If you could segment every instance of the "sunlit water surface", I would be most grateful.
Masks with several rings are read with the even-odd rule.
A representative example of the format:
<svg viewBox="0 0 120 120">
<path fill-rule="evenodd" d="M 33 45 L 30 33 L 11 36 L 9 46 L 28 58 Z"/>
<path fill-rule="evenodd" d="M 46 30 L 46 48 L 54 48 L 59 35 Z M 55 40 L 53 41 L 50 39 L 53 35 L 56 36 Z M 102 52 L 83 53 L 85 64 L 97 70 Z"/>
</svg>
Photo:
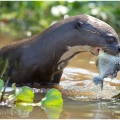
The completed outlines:
<svg viewBox="0 0 120 120">
<path fill-rule="evenodd" d="M 111 98 L 119 93 L 120 93 L 120 73 L 118 73 L 117 78 L 113 80 L 109 79 L 111 78 L 106 78 L 104 81 L 104 86 L 102 92 L 99 86 L 95 86 L 92 81 L 93 77 L 98 75 L 98 73 L 95 65 L 96 57 L 91 54 L 86 52 L 87 53 L 82 53 L 76 56 L 71 62 L 64 70 L 60 84 L 54 87 L 58 89 L 62 94 L 64 102 L 64 104 L 62 108 L 56 107 L 58 108 L 45 108 L 29 106 L 28 108 L 24 108 L 24 107 L 17 109 L 17 106 L 16 108 L 12 108 L 7 106 L 0 106 L 0 118 L 5 118 L 9 119 L 16 118 L 22 118 L 33 119 L 31 118 L 37 119 L 58 118 L 65 119 L 63 118 L 71 119 L 75 118 L 78 119 L 82 118 L 86 119 L 93 118 L 99 119 L 104 118 L 104 119 L 109 118 L 120 118 L 120 103 L 119 99 L 116 100 Z M 45 95 L 45 94 L 51 87 L 38 86 L 34 88 L 33 89 L 35 93 L 35 98 L 34 102 L 39 102 Z M 12 89 L 8 87 L 6 91 L 7 93 L 11 93 Z"/>
</svg>

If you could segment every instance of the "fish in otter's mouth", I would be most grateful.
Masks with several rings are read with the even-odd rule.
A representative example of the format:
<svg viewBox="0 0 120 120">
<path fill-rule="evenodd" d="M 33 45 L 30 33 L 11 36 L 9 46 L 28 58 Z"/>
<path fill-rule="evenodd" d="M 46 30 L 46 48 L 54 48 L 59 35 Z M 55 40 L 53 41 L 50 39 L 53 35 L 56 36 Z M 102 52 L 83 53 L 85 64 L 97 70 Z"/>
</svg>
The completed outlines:
<svg viewBox="0 0 120 120">
<path fill-rule="evenodd" d="M 98 58 L 97 59 L 96 64 L 99 74 L 99 76 L 93 78 L 93 83 L 96 85 L 100 85 L 101 89 L 103 88 L 103 82 L 104 78 L 108 77 L 109 76 L 112 78 L 110 79 L 114 79 L 117 75 L 117 74 L 120 69 L 120 55 L 112 55 L 107 53 L 100 49 L 99 52 Z"/>
</svg>

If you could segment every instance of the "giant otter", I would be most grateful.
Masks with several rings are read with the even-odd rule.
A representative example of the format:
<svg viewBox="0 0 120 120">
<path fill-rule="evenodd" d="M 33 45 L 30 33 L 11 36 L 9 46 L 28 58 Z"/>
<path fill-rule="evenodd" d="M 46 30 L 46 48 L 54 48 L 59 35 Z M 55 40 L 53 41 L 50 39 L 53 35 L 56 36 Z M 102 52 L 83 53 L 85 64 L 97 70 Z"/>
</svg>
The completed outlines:
<svg viewBox="0 0 120 120">
<path fill-rule="evenodd" d="M 79 15 L 71 17 L 68 18 L 60 21 L 54 24 L 47 29 L 41 33 L 32 37 L 19 41 L 15 42 L 0 49 L 0 57 L 4 59 L 2 60 L 8 59 L 9 67 L 3 75 L 4 78 L 10 77 L 10 83 L 14 82 L 18 84 L 23 83 L 32 83 L 37 82 L 43 84 L 59 84 L 63 69 L 67 66 L 71 59 L 77 54 L 81 52 L 90 51 L 93 55 L 98 55 L 100 49 L 102 49 L 106 52 L 114 55 L 119 53 L 120 51 L 118 36 L 112 27 L 100 20 L 91 16 L 83 14 L 84 15 Z"/>
</svg>

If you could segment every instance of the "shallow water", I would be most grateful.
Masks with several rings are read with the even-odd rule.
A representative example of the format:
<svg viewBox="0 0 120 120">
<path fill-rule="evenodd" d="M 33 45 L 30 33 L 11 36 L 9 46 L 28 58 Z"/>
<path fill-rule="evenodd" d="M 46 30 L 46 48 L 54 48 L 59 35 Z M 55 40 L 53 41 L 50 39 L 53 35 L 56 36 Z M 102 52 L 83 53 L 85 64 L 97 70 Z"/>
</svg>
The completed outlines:
<svg viewBox="0 0 120 120">
<path fill-rule="evenodd" d="M 0 110 L 0 118 L 9 119 L 9 118 L 13 119 L 24 118 L 33 119 L 31 118 L 38 119 L 45 119 L 49 118 L 51 119 L 55 118 L 68 119 L 79 119 L 77 118 L 92 119 L 90 118 L 95 119 L 109 119 L 120 118 L 120 101 L 102 100 L 100 100 L 78 101 L 66 99 L 64 99 L 64 104 L 62 110 L 62 112 L 59 112 L 59 110 L 62 108 L 58 108 L 59 109 L 58 111 L 57 108 L 51 108 L 47 109 L 44 108 L 44 109 L 40 107 L 36 107 L 32 108 L 33 110 L 29 112 L 26 108 L 22 108 L 21 110 L 11 109 L 7 107 L 1 107 Z M 57 115 L 54 115 L 55 114 Z"/>
<path fill-rule="evenodd" d="M 120 118 L 120 100 L 116 100 L 111 98 L 119 93 L 120 93 L 120 71 L 118 74 L 116 79 L 112 80 L 110 78 L 106 78 L 104 84 L 103 90 L 101 91 L 100 87 L 93 84 L 92 79 L 93 77 L 98 75 L 98 73 L 95 64 L 96 56 L 94 56 L 90 53 L 85 52 L 87 53 L 82 53 L 75 57 L 72 61 L 64 70 L 60 84 L 54 87 L 58 89 L 62 94 L 64 102 L 63 108 L 56 107 L 46 108 L 28 106 L 26 109 L 26 107 L 22 107 L 18 109 L 17 107 L 13 108 L 6 106 L 0 106 L 0 118 L 7 119 L 22 118 L 33 119 L 31 118 L 37 119 L 58 118 L 65 119 L 63 118 L 72 119 L 78 119 L 82 118 L 87 119 L 92 118 L 99 119 L 103 118 L 106 119 Z M 46 92 L 51 88 L 51 86 L 47 87 L 41 86 L 37 86 L 37 87 L 33 89 L 35 93 L 35 98 L 34 102 L 38 102 L 44 97 Z M 12 89 L 11 88 L 7 88 L 7 94 L 11 93 Z"/>
</svg>

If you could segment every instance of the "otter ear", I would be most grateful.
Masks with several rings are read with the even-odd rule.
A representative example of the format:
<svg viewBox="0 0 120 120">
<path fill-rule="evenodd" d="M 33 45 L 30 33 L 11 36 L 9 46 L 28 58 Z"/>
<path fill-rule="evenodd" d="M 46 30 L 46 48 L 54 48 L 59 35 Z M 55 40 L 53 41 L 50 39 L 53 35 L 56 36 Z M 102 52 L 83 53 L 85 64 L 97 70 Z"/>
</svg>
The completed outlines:
<svg viewBox="0 0 120 120">
<path fill-rule="evenodd" d="M 81 27 L 83 23 L 81 21 L 77 21 L 75 24 L 75 28 L 80 29 L 80 27 Z"/>
</svg>

